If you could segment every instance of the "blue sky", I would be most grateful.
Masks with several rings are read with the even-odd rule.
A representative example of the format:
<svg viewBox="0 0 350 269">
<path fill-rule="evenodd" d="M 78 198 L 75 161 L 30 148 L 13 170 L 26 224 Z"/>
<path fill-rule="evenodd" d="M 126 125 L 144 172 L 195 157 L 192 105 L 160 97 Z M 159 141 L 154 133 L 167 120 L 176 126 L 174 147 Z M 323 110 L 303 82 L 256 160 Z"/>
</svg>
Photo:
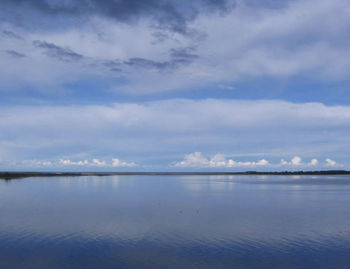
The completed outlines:
<svg viewBox="0 0 350 269">
<path fill-rule="evenodd" d="M 198 0 L 192 1 L 150 0 L 146 1 L 126 0 L 115 1 L 79 0 L 3 0 L 0 4 L 0 170 L 129 171 L 221 171 L 350 169 L 349 147 L 350 113 L 350 27 L 350 2 L 343 0 L 290 0 L 286 1 L 228 0 Z"/>
</svg>

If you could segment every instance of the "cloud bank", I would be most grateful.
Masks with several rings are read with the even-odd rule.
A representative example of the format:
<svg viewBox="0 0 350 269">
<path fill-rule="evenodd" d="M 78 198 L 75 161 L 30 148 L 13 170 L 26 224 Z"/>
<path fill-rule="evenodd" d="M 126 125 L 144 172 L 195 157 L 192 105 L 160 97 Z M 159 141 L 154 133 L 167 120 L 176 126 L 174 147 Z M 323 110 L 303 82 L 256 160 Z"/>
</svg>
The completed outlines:
<svg viewBox="0 0 350 269">
<path fill-rule="evenodd" d="M 261 167 L 268 168 L 292 168 L 292 169 L 297 167 L 302 168 L 306 168 L 315 166 L 319 165 L 319 161 L 314 157 L 309 163 L 303 163 L 301 158 L 299 156 L 295 156 L 288 162 L 283 159 L 278 163 L 271 163 L 267 160 L 263 159 L 256 161 L 239 161 L 228 158 L 221 154 L 217 154 L 212 157 L 207 158 L 200 152 L 195 152 L 190 154 L 185 155 L 184 160 L 177 162 L 173 163 L 173 167 L 192 168 L 232 168 L 236 167 L 243 168 L 252 168 L 252 169 Z M 324 164 L 320 166 L 327 167 L 340 167 L 343 165 L 337 163 L 333 160 L 326 158 Z"/>
<path fill-rule="evenodd" d="M 104 165 L 103 160 L 113 160 L 108 163 L 109 167 L 113 165 L 126 167 L 136 162 L 139 168 L 155 170 L 160 169 L 180 160 L 190 152 L 203 152 L 204 156 L 216 156 L 213 158 L 204 157 L 198 153 L 187 156 L 183 163 L 202 163 L 208 166 L 224 167 L 253 166 L 260 167 L 278 163 L 295 166 L 308 164 L 315 168 L 324 164 L 317 161 L 329 158 L 327 163 L 332 166 L 334 160 L 343 164 L 345 168 L 349 166 L 347 149 L 350 144 L 348 133 L 350 129 L 350 106 L 329 106 L 319 103 L 308 103 L 300 104 L 282 101 L 242 101 L 211 99 L 200 100 L 173 99 L 162 101 L 156 101 L 141 103 L 117 103 L 106 106 L 24 106 L 0 107 L 0 159 L 2 167 L 6 166 L 6 161 L 35 160 L 56 161 L 60 159 L 82 162 L 87 159 L 89 164 Z M 115 156 L 120 156 L 120 160 L 114 160 Z M 183 166 L 180 161 L 177 167 Z"/>
<path fill-rule="evenodd" d="M 128 163 L 117 158 L 113 158 L 111 162 L 110 163 L 104 160 L 100 160 L 94 157 L 91 161 L 87 160 L 71 161 L 73 160 L 66 159 L 62 159 L 57 163 L 52 163 L 52 165 L 58 166 L 62 165 L 67 166 L 77 166 L 96 167 L 133 167 L 137 165 L 133 162 Z"/>
<path fill-rule="evenodd" d="M 235 161 L 231 159 L 226 159 L 224 155 L 218 154 L 214 155 L 213 157 L 209 158 L 204 157 L 201 152 L 195 152 L 184 156 L 184 160 L 179 162 L 175 162 L 174 165 L 176 167 L 192 167 L 196 168 L 201 167 L 208 168 L 224 167 L 228 168 L 233 167 L 249 167 L 264 166 L 268 166 L 269 164 L 268 160 L 262 159 L 256 162 L 249 162 Z"/>
</svg>

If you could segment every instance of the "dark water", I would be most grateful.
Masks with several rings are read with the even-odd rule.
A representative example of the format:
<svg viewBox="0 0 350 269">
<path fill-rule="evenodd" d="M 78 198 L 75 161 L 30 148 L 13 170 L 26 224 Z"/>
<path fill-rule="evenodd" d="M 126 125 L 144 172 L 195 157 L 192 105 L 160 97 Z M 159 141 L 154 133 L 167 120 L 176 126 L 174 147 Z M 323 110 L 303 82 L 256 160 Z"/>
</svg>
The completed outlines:
<svg viewBox="0 0 350 269">
<path fill-rule="evenodd" d="M 0 269 L 19 268 L 32 269 L 53 268 L 248 268 L 350 268 L 350 176 L 291 177 L 273 176 L 125 176 L 104 177 L 40 178 L 7 181 L 0 181 Z"/>
</svg>

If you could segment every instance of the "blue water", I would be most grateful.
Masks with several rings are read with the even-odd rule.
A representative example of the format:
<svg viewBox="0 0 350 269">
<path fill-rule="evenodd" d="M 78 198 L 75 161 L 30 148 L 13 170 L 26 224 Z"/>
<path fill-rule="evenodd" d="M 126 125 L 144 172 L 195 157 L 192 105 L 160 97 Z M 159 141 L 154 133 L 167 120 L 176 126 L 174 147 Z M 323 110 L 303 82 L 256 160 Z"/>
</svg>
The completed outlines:
<svg viewBox="0 0 350 269">
<path fill-rule="evenodd" d="M 76 177 L 34 178 L 6 181 L 0 180 L 0 268 L 23 268 L 27 269 L 56 268 L 233 268 L 350 268 L 350 176 L 303 176 L 299 177 L 287 176 L 107 176 L 103 177 Z"/>
</svg>

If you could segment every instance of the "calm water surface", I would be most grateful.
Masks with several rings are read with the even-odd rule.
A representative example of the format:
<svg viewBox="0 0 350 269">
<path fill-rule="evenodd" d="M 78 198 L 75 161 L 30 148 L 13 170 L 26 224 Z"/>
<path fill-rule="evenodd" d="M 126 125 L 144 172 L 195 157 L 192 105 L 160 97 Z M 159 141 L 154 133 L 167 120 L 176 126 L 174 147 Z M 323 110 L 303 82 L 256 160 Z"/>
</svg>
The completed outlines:
<svg viewBox="0 0 350 269">
<path fill-rule="evenodd" d="M 45 268 L 231 268 L 350 268 L 350 176 L 305 176 L 299 177 L 283 176 L 109 176 L 105 177 L 78 177 L 32 178 L 8 181 L 0 180 L 0 268 L 40 269 Z"/>
</svg>

